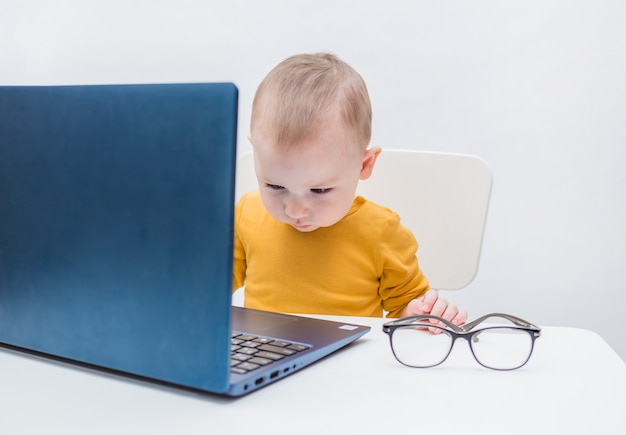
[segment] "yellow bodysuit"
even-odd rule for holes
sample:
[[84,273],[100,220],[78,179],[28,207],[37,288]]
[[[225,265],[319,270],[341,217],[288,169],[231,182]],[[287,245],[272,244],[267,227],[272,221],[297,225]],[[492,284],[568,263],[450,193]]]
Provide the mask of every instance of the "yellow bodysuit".
[[400,224],[400,217],[395,212],[357,196],[348,214],[333,226],[320,228],[311,232],[300,232],[289,225],[276,221],[264,208],[258,191],[245,194],[236,205],[233,291],[245,285],[245,307],[280,312],[381,317],[387,311],[389,317],[397,317],[409,301],[425,293],[430,287],[419,267],[416,255],[417,243],[411,232]]

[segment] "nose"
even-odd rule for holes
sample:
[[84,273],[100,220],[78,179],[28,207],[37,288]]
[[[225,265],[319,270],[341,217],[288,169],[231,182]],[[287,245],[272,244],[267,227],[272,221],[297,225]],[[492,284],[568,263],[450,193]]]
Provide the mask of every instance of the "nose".
[[287,216],[292,219],[301,219],[308,216],[310,213],[310,208],[306,201],[301,198],[291,197],[285,201],[284,211]]

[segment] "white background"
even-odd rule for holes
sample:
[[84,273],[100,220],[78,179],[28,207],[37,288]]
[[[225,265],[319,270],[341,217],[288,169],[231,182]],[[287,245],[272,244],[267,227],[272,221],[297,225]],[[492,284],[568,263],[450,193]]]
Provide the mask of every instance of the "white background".
[[445,296],[469,310],[471,318],[491,311],[511,312],[538,324],[584,327],[598,332],[626,360],[626,194],[626,3],[618,0],[430,1],[318,0],[314,1],[112,0],[0,0],[0,84],[61,84],[214,81],[234,81],[240,88],[240,150],[250,149],[246,139],[253,91],[270,68],[287,56],[299,52],[332,51],[353,65],[367,81],[374,106],[374,144],[389,148],[404,148],[469,153],[482,157],[493,170],[494,184],[479,274],[468,288]]

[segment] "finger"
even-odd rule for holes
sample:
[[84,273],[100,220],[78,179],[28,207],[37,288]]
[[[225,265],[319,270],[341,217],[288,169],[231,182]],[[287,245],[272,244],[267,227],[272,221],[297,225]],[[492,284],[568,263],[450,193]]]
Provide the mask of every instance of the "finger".
[[446,320],[453,322],[453,319],[459,314],[459,310],[457,306],[453,304],[448,304],[445,310],[440,317],[444,318]]
[[434,301],[434,303],[430,311],[430,314],[436,316],[440,317],[444,317],[444,314],[448,307],[448,303],[446,299],[441,297]]
[[431,312],[439,297],[437,290],[433,289],[429,289],[421,298],[421,310],[425,313],[431,313]]
[[[438,298],[434,303],[430,312],[430,314],[439,317],[443,317],[447,307],[447,301],[443,298]],[[429,319],[429,322],[438,326],[446,328],[445,324],[436,319]],[[442,331],[436,328],[429,328],[431,333],[438,334],[442,332]]]
[[[442,314],[437,316],[449,321],[455,325],[459,326],[464,324],[467,321],[468,315],[467,311],[459,309],[456,305],[452,304],[447,304],[446,308]],[[446,329],[447,325],[434,319],[431,319],[430,322],[435,324]],[[429,331],[435,334],[441,333],[441,330],[434,328],[429,328]]]
[[468,318],[468,314],[467,311],[463,310],[458,310],[458,311],[455,317],[451,320],[454,324],[458,326],[462,325],[466,322]]

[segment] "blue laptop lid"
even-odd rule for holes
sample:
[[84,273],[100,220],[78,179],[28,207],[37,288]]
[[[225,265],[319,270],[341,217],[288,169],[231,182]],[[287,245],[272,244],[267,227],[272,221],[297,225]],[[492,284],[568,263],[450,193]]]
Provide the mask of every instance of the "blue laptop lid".
[[0,87],[0,344],[195,388],[219,392],[227,389],[233,236],[233,209],[236,145],[237,89],[233,84],[190,84]]

